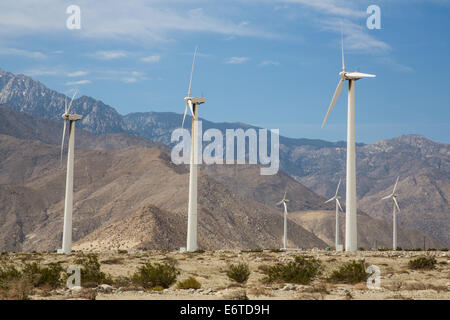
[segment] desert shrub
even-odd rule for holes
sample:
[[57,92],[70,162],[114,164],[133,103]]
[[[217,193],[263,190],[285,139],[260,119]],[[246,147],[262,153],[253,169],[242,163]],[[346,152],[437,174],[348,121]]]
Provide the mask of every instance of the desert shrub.
[[275,265],[262,270],[266,273],[266,278],[263,280],[266,282],[283,282],[301,284],[307,284],[321,274],[323,268],[321,262],[314,258],[308,258],[301,256],[296,256],[293,261],[285,263],[278,263]]
[[74,263],[81,265],[80,271],[81,275],[81,284],[83,287],[87,287],[102,284],[112,284],[112,280],[111,277],[100,270],[100,265],[97,255],[93,254],[88,254],[87,256],[77,259]]
[[381,247],[377,249],[379,250],[377,251],[389,251],[389,249],[385,247]]
[[28,279],[34,287],[48,286],[54,289],[61,285],[61,273],[63,270],[62,266],[58,263],[51,263],[46,267],[41,267],[38,263],[34,262],[30,264],[26,263],[22,271],[24,277]]
[[182,281],[179,281],[177,284],[177,288],[180,289],[200,289],[201,287],[201,283],[193,277],[192,276]]
[[279,253],[284,251],[280,249],[279,249],[270,249],[270,252],[275,253]]
[[240,251],[243,253],[259,253],[263,252],[263,249],[257,248],[256,249],[242,250]]
[[434,269],[437,262],[435,258],[433,257],[417,257],[419,258],[411,259],[408,264],[411,269]]
[[171,285],[176,282],[177,277],[180,273],[173,262],[156,263],[147,262],[144,266],[139,267],[137,272],[132,276],[132,279],[135,284],[140,285],[145,288],[152,288],[158,286],[165,288],[167,288]]
[[23,278],[22,272],[17,269],[14,265],[3,262],[0,265],[0,300],[27,300],[32,288],[32,284],[28,280]]
[[440,251],[448,251],[448,248],[441,248]]
[[366,272],[366,269],[364,260],[359,261],[354,261],[341,265],[338,269],[333,271],[332,274],[326,279],[330,282],[339,283],[349,283],[354,284],[360,282],[366,281],[369,276]]
[[118,252],[120,254],[126,254],[129,252],[127,250],[123,250],[119,249]]
[[428,248],[427,251],[437,251],[437,249],[435,248]]
[[201,249],[199,249],[193,252],[196,253],[200,254],[205,253],[205,250]]
[[251,273],[248,264],[244,263],[241,263],[237,264],[233,264],[229,265],[227,271],[226,269],[226,274],[228,278],[236,282],[241,283],[245,283],[248,279]]

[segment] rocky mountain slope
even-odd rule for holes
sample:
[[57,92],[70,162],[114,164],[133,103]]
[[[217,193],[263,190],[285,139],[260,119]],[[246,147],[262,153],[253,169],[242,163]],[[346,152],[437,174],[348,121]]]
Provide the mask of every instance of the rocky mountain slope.
[[[126,244],[119,243],[119,247],[137,247],[174,249],[184,245],[187,215],[188,173],[183,166],[174,166],[164,151],[154,148],[131,147],[117,150],[78,150],[75,163],[74,200],[74,239],[81,245],[92,245],[96,241],[102,243],[104,249],[113,248],[116,242],[107,240],[111,237],[122,238]],[[62,227],[65,169],[59,166],[59,148],[36,141],[22,140],[0,134],[0,171],[3,202],[1,233],[4,237],[0,248],[10,250],[55,250],[60,244]],[[205,174],[201,174],[199,180],[199,245],[204,248],[231,248],[278,247],[281,242],[283,224],[281,212],[236,194]],[[325,243],[292,221],[290,225],[295,234],[292,240],[295,245],[301,247],[324,247]],[[131,241],[123,230],[123,222],[129,222],[141,228],[132,228],[128,235],[140,237],[138,242]],[[144,219],[139,223],[140,215]]]

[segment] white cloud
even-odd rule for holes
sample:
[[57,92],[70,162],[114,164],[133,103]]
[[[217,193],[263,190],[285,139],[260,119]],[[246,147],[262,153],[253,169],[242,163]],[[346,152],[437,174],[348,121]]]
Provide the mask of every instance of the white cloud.
[[82,71],[81,70],[73,72],[67,74],[68,77],[80,77],[85,76],[89,74],[90,73],[86,71]]
[[[250,37],[272,38],[279,36],[270,31],[238,21],[232,16],[226,16],[222,11],[202,8],[188,9],[197,3],[203,5],[204,1],[193,1],[188,4],[179,0],[174,6],[172,1],[162,1],[134,0],[131,5],[122,0],[110,0],[107,5],[99,1],[83,0],[78,0],[77,4],[81,9],[81,31],[73,34],[77,37],[100,39],[116,39],[149,42],[153,41],[166,42],[172,40],[173,32],[201,32]],[[66,22],[68,16],[65,12],[67,5],[66,1],[54,0],[42,0],[38,1],[26,0],[0,1],[0,34],[5,36],[12,35],[16,36],[20,34],[26,35],[35,34],[62,33],[67,33]]]
[[249,59],[249,57],[231,57],[227,59],[226,59],[225,63],[230,64],[241,64],[247,62]]
[[90,56],[98,59],[105,60],[109,60],[121,58],[124,58],[128,56],[128,53],[124,51],[116,50],[111,50],[109,51],[98,51],[88,55]]
[[161,60],[161,56],[159,55],[153,55],[145,57],[144,57],[140,59],[141,61],[149,63],[156,63],[160,61]]
[[80,80],[78,81],[66,82],[65,85],[70,86],[78,85],[82,85],[91,83],[91,81],[89,80]]
[[263,60],[265,61],[262,61],[260,65],[263,66],[278,66],[281,64],[277,61],[267,60]]
[[363,17],[366,15],[365,10],[357,9],[351,6],[355,3],[357,3],[357,1],[352,2],[343,0],[278,0],[279,2],[299,4],[311,8],[324,14],[329,14],[342,17],[352,17],[354,18]]
[[21,56],[29,58],[38,59],[43,59],[47,57],[44,53],[37,51],[31,51],[22,49],[12,48],[0,48],[0,54],[3,55],[10,55]]

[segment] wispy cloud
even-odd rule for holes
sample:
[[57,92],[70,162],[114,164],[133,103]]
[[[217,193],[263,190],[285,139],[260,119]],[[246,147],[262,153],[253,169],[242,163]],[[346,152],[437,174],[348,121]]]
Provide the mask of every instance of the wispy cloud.
[[[222,11],[200,8],[189,9],[180,1],[176,1],[181,5],[173,5],[172,1],[162,1],[134,0],[132,5],[128,5],[122,0],[109,0],[107,6],[98,1],[82,0],[77,0],[77,4],[82,8],[82,31],[76,36],[98,39],[122,39],[150,42],[154,41],[163,42],[171,41],[174,32],[197,32],[248,37],[273,38],[280,36],[269,30],[238,20],[232,15],[225,15]],[[28,0],[0,1],[0,34],[4,35],[33,34],[45,34],[49,32],[66,32],[65,20],[67,16],[65,12],[67,5],[65,1],[51,0],[32,1]],[[203,5],[204,1],[191,1],[188,6]],[[189,21],[196,21],[190,24]]]
[[36,59],[43,59],[47,57],[44,53],[37,51],[31,51],[22,49],[12,48],[0,48],[0,54],[3,55],[12,55],[19,56]]
[[141,61],[149,63],[156,63],[160,61],[161,60],[161,56],[159,55],[153,55],[145,57],[144,57],[140,59]]
[[134,83],[139,82],[144,80],[148,80],[148,78],[145,73],[139,71],[121,70],[104,70],[98,72],[99,76],[95,79],[103,80],[116,81],[120,81],[124,83]]
[[121,58],[124,58],[128,56],[128,53],[124,51],[118,50],[112,50],[108,51],[98,51],[88,55],[97,59],[105,60],[109,60]]
[[72,81],[67,82],[64,84],[68,86],[81,85],[90,84],[91,82],[90,80],[84,79],[86,80]]
[[231,57],[227,59],[226,58],[225,63],[230,64],[242,64],[248,61],[249,61],[250,58],[248,57]]
[[308,7],[321,12],[325,14],[330,14],[335,16],[344,17],[351,17],[356,18],[365,16],[365,11],[355,8],[354,5],[356,1],[353,2],[342,0],[289,0],[277,0],[280,2],[298,4]]
[[80,70],[78,70],[80,71],[70,72],[66,75],[69,77],[80,77],[85,76],[89,74],[89,72]]
[[278,66],[281,64],[277,61],[267,60],[265,60],[260,63],[260,66]]

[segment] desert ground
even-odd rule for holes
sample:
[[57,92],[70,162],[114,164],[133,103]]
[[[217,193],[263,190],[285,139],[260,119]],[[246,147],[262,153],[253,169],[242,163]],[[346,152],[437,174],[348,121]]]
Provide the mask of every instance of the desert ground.
[[[176,251],[157,250],[149,251],[121,251],[96,253],[100,264],[101,271],[111,276],[114,281],[111,285],[100,285],[89,288],[66,289],[64,284],[57,289],[35,288],[30,292],[29,299],[88,299],[107,300],[122,299],[145,300],[174,299],[179,300],[190,299],[199,300],[222,299],[284,299],[329,300],[358,299],[370,300],[399,299],[450,299],[450,254],[446,251],[430,251],[426,252],[408,251],[360,251],[355,254],[314,249],[281,251],[276,250],[250,251],[233,250],[201,251],[193,253],[183,253]],[[161,263],[169,261],[174,262],[180,272],[176,280],[183,280],[193,275],[201,284],[201,289],[177,289],[176,283],[165,289],[154,290],[121,283],[119,279],[129,277],[148,261]],[[295,256],[313,257],[321,261],[323,268],[323,273],[307,285],[293,284],[280,282],[270,283],[265,282],[264,267],[293,260]],[[325,278],[342,265],[353,260],[364,260],[367,266],[376,264],[381,270],[381,289],[369,289],[364,281],[355,284],[343,283],[331,283]],[[1,257],[2,261],[14,264],[18,267],[22,264],[36,262],[43,266],[59,261],[65,270],[79,258],[84,256],[88,253],[79,251],[66,256],[54,253],[3,253]],[[226,273],[228,266],[242,262],[247,263],[251,272],[247,282],[243,284],[239,284],[229,279]],[[435,268],[431,270],[414,270],[407,264],[410,260],[422,256],[433,256],[436,260]]]

